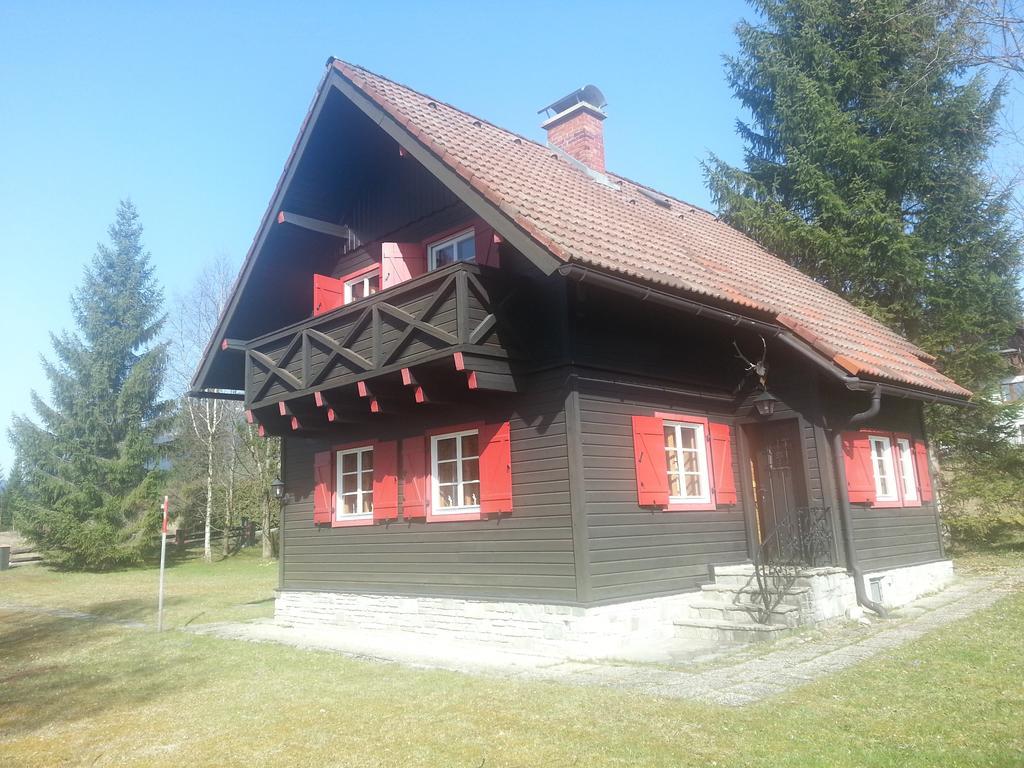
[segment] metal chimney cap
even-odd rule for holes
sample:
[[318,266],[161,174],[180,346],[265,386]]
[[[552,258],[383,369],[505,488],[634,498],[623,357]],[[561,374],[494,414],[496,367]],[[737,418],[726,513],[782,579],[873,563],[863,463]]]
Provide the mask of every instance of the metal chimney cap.
[[601,90],[594,85],[588,84],[576,90],[538,111],[538,114],[548,113],[548,117],[562,113],[576,105],[582,103],[586,104],[598,110],[603,110],[607,102]]

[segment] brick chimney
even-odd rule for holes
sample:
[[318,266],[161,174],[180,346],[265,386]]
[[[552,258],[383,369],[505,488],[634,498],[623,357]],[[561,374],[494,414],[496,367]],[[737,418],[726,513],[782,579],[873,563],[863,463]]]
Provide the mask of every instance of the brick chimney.
[[548,116],[541,125],[547,132],[548,145],[560,149],[592,170],[605,174],[605,158],[603,132],[604,109],[606,102],[600,90],[592,85],[587,85],[562,98],[538,112]]

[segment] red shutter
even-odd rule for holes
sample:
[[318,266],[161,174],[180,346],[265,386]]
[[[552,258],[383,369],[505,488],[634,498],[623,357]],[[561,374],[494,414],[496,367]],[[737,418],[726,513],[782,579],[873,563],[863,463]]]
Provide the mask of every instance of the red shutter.
[[493,424],[484,424],[480,431],[481,452],[479,465],[480,477],[480,504],[481,514],[512,512],[512,482],[511,471],[510,426],[508,422]]
[[731,444],[731,430],[728,424],[710,422],[709,426],[715,496],[715,505],[729,505],[737,503],[737,494],[734,477],[733,458]]
[[425,249],[421,243],[381,243],[381,289],[387,288],[401,283],[426,272],[426,264]]
[[427,439],[423,437],[403,438],[402,445],[403,504],[402,509],[404,519],[426,518],[430,500],[430,479],[427,460]]
[[397,519],[398,513],[398,446],[397,441],[376,442],[373,447],[373,520],[386,520]]
[[344,301],[344,281],[319,274],[313,274],[313,316],[323,314],[343,305]]
[[334,516],[334,486],[333,451],[317,452],[314,456],[314,525],[331,524]]
[[491,227],[483,223],[476,225],[474,246],[476,263],[486,266],[499,267],[499,238]]
[[919,486],[919,494],[922,502],[930,502],[933,498],[933,490],[930,472],[930,465],[927,447],[923,442],[916,440],[912,442]]
[[632,421],[638,502],[642,506],[650,506],[667,507],[669,498],[667,466],[663,420],[657,417],[643,416],[633,416]]
[[874,503],[876,499],[876,491],[872,461],[870,442],[867,434],[858,432],[847,432],[842,435],[843,449],[843,457],[846,471],[849,501],[856,503],[861,503],[865,502]]

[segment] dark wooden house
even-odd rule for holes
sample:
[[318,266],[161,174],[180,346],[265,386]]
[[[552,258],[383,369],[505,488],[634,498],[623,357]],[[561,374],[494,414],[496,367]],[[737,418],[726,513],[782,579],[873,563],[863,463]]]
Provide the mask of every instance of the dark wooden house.
[[360,68],[331,58],[222,319],[194,379],[195,396],[238,396],[263,433],[283,436],[284,503],[278,617],[286,621],[401,629],[535,644],[568,642],[592,652],[686,627],[732,637],[754,610],[744,601],[758,562],[800,563],[803,593],[817,600],[781,604],[755,630],[826,618],[859,603],[875,610],[911,599],[949,576],[929,473],[921,402],[962,403],[971,394],[936,370],[935,359],[702,210],[605,170],[602,130],[604,98],[590,85],[547,108],[547,147]]

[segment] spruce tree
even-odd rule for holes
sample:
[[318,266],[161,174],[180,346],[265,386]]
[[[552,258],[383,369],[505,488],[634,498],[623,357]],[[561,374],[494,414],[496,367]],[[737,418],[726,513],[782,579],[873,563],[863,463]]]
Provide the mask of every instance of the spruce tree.
[[55,359],[42,361],[50,386],[50,403],[33,392],[33,404],[39,424],[21,415],[13,420],[10,434],[16,453],[20,483],[15,500],[17,528],[35,542],[50,563],[67,568],[102,569],[138,563],[155,539],[159,487],[161,482],[155,438],[166,425],[168,404],[160,399],[166,364],[166,345],[155,342],[162,325],[162,291],[155,280],[149,255],[142,247],[139,217],[131,202],[123,201],[109,230],[110,244],[100,244],[70,302],[77,330],[51,336]]
[[[1020,319],[1021,240],[1008,215],[1009,196],[986,177],[983,165],[995,140],[1003,85],[990,85],[985,72],[966,68],[975,45],[971,0],[750,0],[760,20],[738,24],[739,55],[726,59],[727,80],[752,119],[737,126],[746,144],[744,168],[733,167],[713,156],[704,166],[710,189],[724,219],[939,358],[949,376],[981,393],[994,386],[1005,366],[998,353]],[[953,451],[992,436],[995,411],[983,400],[981,413],[932,408],[929,424],[938,443]]]

